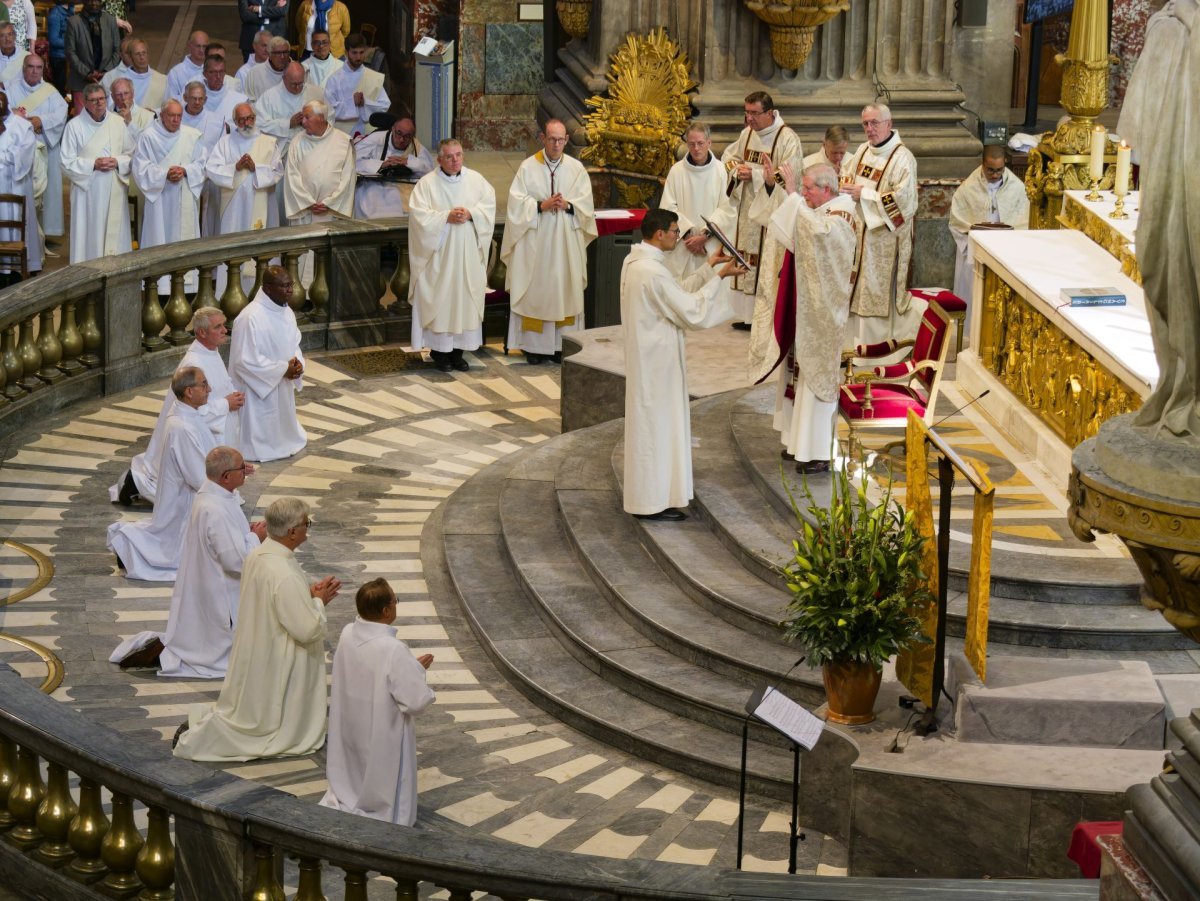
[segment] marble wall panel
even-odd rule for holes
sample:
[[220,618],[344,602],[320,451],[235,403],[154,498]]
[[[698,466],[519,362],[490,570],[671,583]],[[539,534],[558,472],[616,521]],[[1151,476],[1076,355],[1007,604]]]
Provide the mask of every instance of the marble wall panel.
[[531,94],[525,95],[497,94],[475,92],[468,94],[460,94],[458,112],[459,116],[465,119],[520,119],[529,129],[536,130],[535,116],[537,97]]
[[529,23],[499,23],[486,25],[485,65],[485,89],[488,94],[536,94],[543,86],[543,65],[544,55],[542,22]]
[[461,10],[460,19],[461,23],[469,23],[482,25],[492,23],[513,22],[517,21],[518,7],[518,0],[464,0]]
[[460,28],[460,36],[458,52],[459,77],[458,88],[460,93],[482,92],[484,88],[484,58],[485,30],[483,24],[471,24],[463,23]]
[[478,150],[511,151],[524,151],[529,148],[532,119],[470,119],[460,118],[456,124],[456,134],[467,148]]

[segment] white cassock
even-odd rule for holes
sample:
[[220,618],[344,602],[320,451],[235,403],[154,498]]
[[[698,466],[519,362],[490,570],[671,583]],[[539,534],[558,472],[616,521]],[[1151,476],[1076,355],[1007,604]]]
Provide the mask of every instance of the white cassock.
[[250,529],[240,506],[238,495],[209,480],[196,493],[182,538],[182,551],[170,605],[165,633],[143,632],[119,644],[110,657],[110,662],[119,662],[131,653],[157,639],[163,642],[164,648],[160,655],[160,678],[224,678],[236,626],[241,573],[244,559],[261,542]]
[[259,62],[252,54],[243,65],[238,68],[234,75],[238,90],[249,95],[246,84],[246,79],[249,73]]
[[701,255],[692,254],[685,246],[682,239],[691,233],[705,231],[705,217],[729,236],[736,228],[736,211],[726,196],[728,177],[723,163],[710,151],[707,162],[697,166],[688,155],[674,164],[668,174],[659,207],[678,213],[681,239],[672,253],[668,255],[668,265],[679,278],[686,277],[705,265],[707,256],[720,245],[715,237],[707,239],[705,253]]
[[245,404],[227,423],[227,442],[241,452],[247,460],[264,462],[292,456],[306,446],[307,436],[297,418],[295,396],[302,388],[302,378],[284,379],[290,358],[304,359],[300,347],[301,334],[290,306],[276,304],[261,290],[236,319],[230,347],[229,373],[238,389],[245,392]]
[[685,507],[693,497],[689,400],[685,356],[685,331],[708,328],[730,320],[735,315],[729,290],[711,267],[706,266],[681,283],[672,275],[662,251],[644,242],[634,245],[624,262],[621,273],[621,308],[626,370],[624,469],[624,510],[636,514],[654,514],[670,507]]
[[178,100],[182,103],[187,84],[195,81],[203,83],[203,64],[194,64],[189,57],[185,57],[182,61],[174,66],[167,73],[166,98]]
[[1000,181],[994,183],[988,182],[981,165],[965,179],[956,190],[952,200],[949,226],[957,248],[955,266],[954,293],[968,303],[967,320],[969,325],[974,277],[973,254],[968,235],[973,225],[983,223],[1007,225],[1014,229],[1028,229],[1029,203],[1023,183],[1012,171],[1006,168]]
[[359,177],[355,195],[355,219],[365,219],[399,217],[406,215],[405,197],[411,195],[413,185],[377,178],[382,162],[390,156],[407,156],[406,166],[417,179],[434,170],[436,163],[432,154],[413,137],[407,151],[398,151],[392,145],[390,128],[371,133],[355,142],[356,173]]
[[[86,112],[71,119],[66,125],[62,142],[62,168],[71,184],[70,206],[71,210],[70,262],[75,263],[132,250],[128,206],[128,190],[132,141],[122,118],[111,111],[98,123]],[[93,166],[97,158],[111,156],[118,160],[117,168],[107,172],[96,171]]]
[[863,240],[851,303],[851,322],[848,339],[864,344],[878,343],[893,338],[898,341],[912,338],[916,333],[922,310],[913,306],[907,287],[917,203],[917,169],[915,157],[902,142],[899,133],[894,133],[878,148],[864,141],[844,165],[844,178],[864,188],[856,209]]
[[[355,71],[346,62],[342,67],[331,75],[322,86],[327,100],[333,109],[337,128],[349,134],[359,133],[366,134],[374,130],[367,122],[373,113],[388,111],[390,100],[386,92],[383,75],[363,64]],[[353,94],[362,91],[364,102],[361,107],[355,105]]]
[[291,550],[270,537],[247,555],[243,565],[237,623],[226,676],[216,705],[194,705],[189,711],[190,729],[182,735],[173,753],[178,757],[199,761],[238,761],[269,757],[305,755],[316,751],[325,739],[327,694],[324,649],[326,617],[323,601],[310,595],[310,583]]
[[211,430],[198,410],[181,403],[169,414],[164,425],[162,450],[159,457],[159,477],[153,514],[147,519],[114,522],[108,527],[107,546],[124,562],[127,578],[151,581],[174,581],[179,563],[183,534],[195,493],[206,483],[205,457],[216,445]]
[[[205,166],[206,152],[199,132],[182,124],[174,133],[168,132],[159,120],[140,134],[133,155],[131,165],[132,176],[144,198],[139,249],[199,238],[200,195],[205,183]],[[173,183],[167,178],[170,167],[183,167],[185,177]],[[159,293],[170,293],[171,276],[165,276],[158,281]],[[190,271],[185,281],[186,290],[195,290],[196,278]]]
[[[250,137],[243,136],[235,129],[218,141],[206,163],[206,176],[219,191],[217,206],[219,234],[223,234],[274,227],[278,225],[278,206],[275,199],[275,187],[283,175],[283,162],[279,155],[277,139],[256,129]],[[247,153],[255,162],[255,170],[237,169],[236,164]]]
[[[509,192],[501,258],[507,267],[506,287],[510,295],[508,347],[546,355],[561,351],[562,333],[583,329],[583,296],[587,281],[586,248],[597,236],[592,189],[585,167],[576,159],[565,154],[551,166],[542,151],[522,161]],[[574,212],[539,212],[540,202],[559,192],[573,207]]]
[[[729,235],[735,246],[754,266],[747,274],[734,278],[731,286],[738,320],[744,323],[754,323],[757,299],[764,296],[773,298],[770,284],[759,289],[760,273],[773,280],[777,273],[780,254],[775,246],[764,248],[763,238],[771,213],[778,202],[770,203],[764,192],[763,156],[767,154],[776,168],[784,162],[789,162],[799,171],[804,157],[801,142],[794,131],[784,123],[779,110],[774,110],[772,124],[758,131],[748,127],[743,129],[737,140],[727,145],[722,154],[722,163],[744,162],[750,166],[752,176],[746,181],[737,181],[734,172],[729,173],[732,187],[729,196],[737,215],[737,224],[733,234]],[[767,252],[771,257],[761,261],[756,258]]]
[[6,88],[10,83],[14,83],[22,77],[24,59],[28,56],[27,52],[18,47],[11,56],[6,56],[0,53],[0,84]]
[[232,77],[226,76],[222,89],[215,92],[207,88],[205,110],[216,115],[227,129],[231,130],[237,126],[234,120],[234,110],[238,104],[249,102],[249,97],[237,88],[236,82]]
[[185,109],[182,116],[182,124],[198,131],[201,135],[200,142],[204,148],[205,154],[209,153],[216,143],[225,132],[225,122],[218,116],[211,113],[206,109],[195,115],[190,114]]
[[284,70],[275,71],[269,60],[259,64],[256,64],[248,71],[243,80],[244,90],[251,100],[255,100],[272,88],[282,84]]
[[[18,194],[25,196],[24,217],[25,222],[24,239],[27,252],[27,264],[30,273],[40,272],[43,266],[43,243],[37,220],[34,192],[33,174],[37,143],[33,127],[24,119],[10,111],[4,121],[5,130],[0,136],[0,193]],[[21,234],[15,229],[0,229],[0,240],[13,241],[19,240]],[[11,219],[17,216],[18,208],[12,204],[2,204],[3,216]],[[0,266],[0,271],[13,271],[14,260],[8,259]]]
[[773,425],[780,433],[784,448],[800,462],[831,460],[834,436],[842,348],[844,344],[857,239],[854,201],[840,194],[813,211],[798,193],[789,196],[777,209],[770,222],[771,237],[793,255],[795,294],[781,301],[792,306],[787,316],[777,309],[775,321],[795,325],[792,332],[772,342],[772,363],[781,364]]
[[[482,320],[487,289],[486,268],[495,220],[495,191],[480,173],[464,167],[457,176],[448,176],[440,167],[422,177],[413,192],[410,202],[409,231],[410,282],[409,301],[412,306],[412,348],[428,347],[439,352],[477,349],[482,342]],[[471,219],[462,224],[450,224],[446,218],[453,207],[465,207],[471,212]]]
[[166,98],[167,78],[165,74],[149,68],[143,73],[138,73],[122,63],[102,76],[101,83],[107,96],[111,96],[111,85],[119,78],[128,78],[134,89],[134,103],[138,106],[151,110],[158,110]]
[[326,776],[330,787],[319,803],[323,806],[411,827],[417,816],[417,763],[414,718],[437,699],[427,684],[425,670],[403,641],[398,640],[394,626],[357,619],[343,628],[334,656],[327,750]]
[[323,87],[330,77],[343,66],[343,61],[330,54],[325,60],[319,60],[315,55],[311,55],[303,61],[302,65],[308,73],[308,81],[318,87]]
[[322,136],[313,136],[303,132],[292,141],[286,163],[283,182],[285,212],[289,225],[306,224],[315,221],[327,221],[333,217],[331,213],[313,214],[310,208],[317,203],[323,203],[332,211],[346,218],[352,217],[355,180],[354,151],[348,136],[330,125]]
[[7,91],[11,110],[24,109],[26,117],[37,116],[41,121],[41,132],[35,135],[37,146],[34,169],[35,183],[35,196],[38,196],[39,168],[44,167],[45,189],[40,193],[41,223],[43,231],[47,236],[62,236],[64,227],[63,182],[61,159],[61,143],[67,119],[68,106],[54,85],[44,80],[33,86],[28,85],[23,77],[12,84]]
[[[840,176],[842,169],[841,165],[834,165],[828,157],[823,145],[814,153],[806,155],[803,160],[803,171],[818,165],[826,165],[831,167]],[[843,155],[843,162],[847,158]],[[802,172],[796,174],[801,176]]]
[[293,116],[302,110],[303,106],[312,101],[325,99],[323,91],[319,87],[306,83],[299,94],[292,94],[281,84],[271,89],[255,100],[254,105],[257,117],[257,125],[261,131],[277,138],[280,143],[280,152],[285,158],[291,141],[304,132],[301,126],[294,127],[290,124]]
[[[208,348],[194,340],[176,368],[198,367],[203,371],[210,388],[209,401],[197,409],[213,435],[214,446],[226,444],[226,430],[229,413],[228,395],[238,390],[229,376],[219,351]],[[180,404],[173,392],[168,388],[146,451],[133,457],[129,468],[139,495],[154,504],[156,498],[166,422],[169,415]],[[123,479],[109,489],[110,501],[117,502]]]

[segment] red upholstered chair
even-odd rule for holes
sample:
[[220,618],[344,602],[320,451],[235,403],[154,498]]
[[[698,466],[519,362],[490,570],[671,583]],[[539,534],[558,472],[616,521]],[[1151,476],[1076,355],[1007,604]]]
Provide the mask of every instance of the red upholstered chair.
[[955,325],[957,333],[956,338],[956,352],[961,352],[967,308],[967,301],[948,290],[937,288],[915,288],[908,291],[913,297],[920,298],[928,302],[938,301]]
[[910,354],[897,362],[868,369],[849,368],[847,381],[839,391],[839,413],[850,428],[850,450],[853,457],[857,431],[868,428],[905,428],[909,409],[915,411],[927,424],[931,423],[949,344],[950,316],[937,300],[930,303],[923,316],[915,340],[898,342],[891,340],[872,345],[861,345],[854,351],[854,360],[861,361],[894,356],[897,350],[911,346]]

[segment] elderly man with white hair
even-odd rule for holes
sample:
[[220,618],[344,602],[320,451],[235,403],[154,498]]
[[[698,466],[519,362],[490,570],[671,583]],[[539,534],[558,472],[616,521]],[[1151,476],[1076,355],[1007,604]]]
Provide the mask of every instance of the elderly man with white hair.
[[260,30],[255,33],[252,44],[252,53],[243,65],[239,67],[234,76],[239,90],[243,93],[247,93],[246,79],[250,72],[256,65],[267,62],[270,42],[272,37],[271,33],[265,30]]
[[6,90],[13,113],[27,120],[33,129],[37,146],[34,164],[34,196],[38,200],[42,230],[46,236],[61,237],[64,229],[63,182],[61,162],[61,143],[66,123],[68,108],[65,100],[54,86],[44,79],[45,64],[37,54],[29,54],[23,64],[22,77],[6,85]]
[[89,84],[82,90],[84,112],[70,120],[66,126],[62,143],[62,167],[71,185],[70,205],[71,209],[70,262],[74,263],[130,251],[131,243],[127,188],[133,145],[124,122],[120,116],[107,110],[104,89],[98,84]]
[[330,123],[330,105],[321,101],[311,101],[303,106],[301,122],[303,132],[291,142],[285,167],[284,186],[285,213],[289,224],[307,224],[314,221],[326,221],[337,215],[346,218],[352,217],[355,180],[355,162],[353,149],[349,137]]
[[167,77],[167,96],[182,100],[187,84],[202,78],[203,68],[210,37],[204,31],[194,31],[189,36],[185,58],[169,70]]
[[265,62],[258,64],[247,73],[244,80],[246,93],[251,100],[255,100],[280,83],[291,60],[291,47],[286,39],[278,36],[271,38],[268,47],[268,57]]
[[109,88],[109,109],[121,117],[129,131],[131,140],[135,143],[142,132],[155,121],[156,116],[154,110],[146,108],[136,103],[134,87],[132,81],[126,77],[120,77],[113,80]]
[[287,497],[274,501],[266,511],[267,540],[248,554],[243,563],[237,622],[226,677],[216,705],[195,705],[175,736],[173,754],[184,759],[213,762],[311,754],[325,741],[328,697],[324,645],[327,621],[325,607],[337,596],[342,582],[330,576],[311,583],[295,557],[295,550],[307,540],[311,520],[308,505],[300,499]]
[[280,143],[281,156],[285,158],[291,141],[303,132],[302,122],[304,106],[313,101],[324,101],[325,97],[322,89],[306,81],[305,69],[299,63],[291,62],[287,67],[279,84],[271,88],[255,100],[254,104],[258,119],[258,125],[263,132],[276,138]]
[[257,118],[251,103],[244,102],[237,105],[233,112],[235,128],[218,141],[206,164],[207,177],[218,191],[217,208],[218,234],[224,234],[278,226],[278,206],[275,199],[276,185],[283,176],[283,163],[279,151],[279,142],[275,137],[261,132],[256,125]]
[[914,156],[893,128],[892,115],[888,106],[874,103],[863,107],[861,118],[866,138],[851,158],[843,162],[844,184],[841,190],[855,201],[859,226],[864,232],[856,279],[851,297],[851,321],[849,337],[861,344],[872,344],[894,339],[898,341],[914,337],[923,311],[911,303],[907,282],[912,252],[914,222],[917,208],[917,164]]

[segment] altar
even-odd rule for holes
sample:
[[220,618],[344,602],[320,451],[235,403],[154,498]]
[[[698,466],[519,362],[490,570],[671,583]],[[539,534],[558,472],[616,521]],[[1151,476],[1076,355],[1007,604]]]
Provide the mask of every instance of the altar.
[[[989,391],[979,404],[1026,452],[1046,465],[1055,479],[1067,483],[1072,448],[1095,433],[1107,418],[1138,409],[1157,381],[1158,372],[1135,254],[1136,211],[1126,221],[1107,218],[1114,206],[1111,194],[1094,203],[1086,200],[1083,192],[1067,192],[1060,220],[1067,228],[1053,230],[971,232],[975,265],[970,348],[958,357],[956,381],[970,396]],[[1060,299],[1062,289],[1115,288],[1128,299],[1124,306],[1074,307]],[[1136,193],[1126,196],[1126,211],[1137,210]]]

